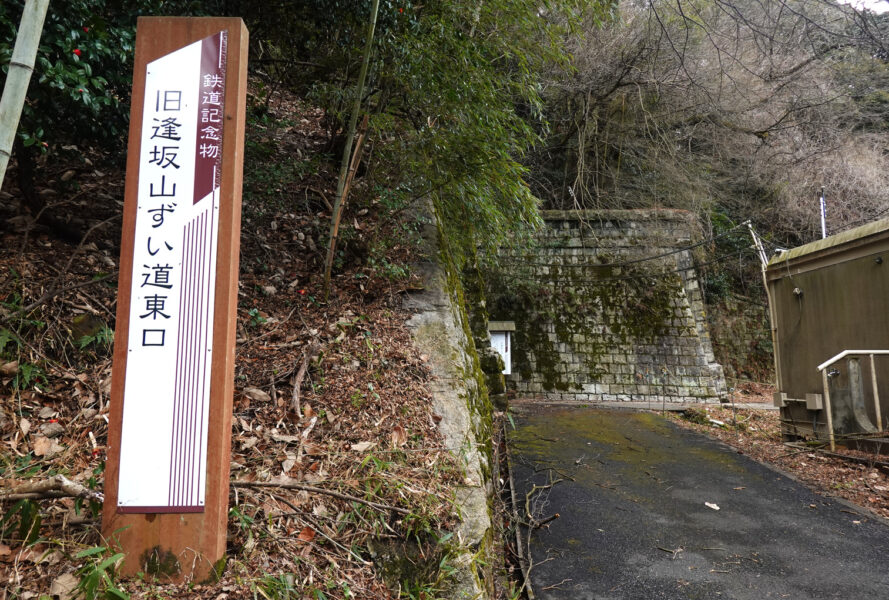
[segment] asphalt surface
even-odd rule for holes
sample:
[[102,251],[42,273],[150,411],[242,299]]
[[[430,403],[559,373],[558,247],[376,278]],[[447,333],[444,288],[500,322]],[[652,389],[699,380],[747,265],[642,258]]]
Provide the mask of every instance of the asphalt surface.
[[531,585],[537,600],[680,599],[815,599],[828,598],[889,600],[889,527],[868,513],[831,498],[821,497],[793,480],[738,453],[722,443],[673,425],[656,414],[584,408],[521,408],[514,416],[516,428],[511,434],[512,462],[519,511],[527,509],[538,522],[558,513],[559,517],[530,533]]

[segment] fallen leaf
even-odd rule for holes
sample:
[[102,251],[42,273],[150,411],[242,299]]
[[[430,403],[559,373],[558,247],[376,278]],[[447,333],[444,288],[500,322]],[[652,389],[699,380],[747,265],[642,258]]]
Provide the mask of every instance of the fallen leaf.
[[271,400],[271,396],[269,394],[258,388],[252,387],[248,387],[243,390],[243,394],[249,398],[256,401],[263,402],[267,402]]
[[315,456],[319,456],[325,453],[325,448],[323,445],[311,442],[304,443],[303,449],[306,455]]
[[303,528],[298,537],[298,540],[306,543],[310,542],[314,539],[316,534],[314,530],[311,527],[307,526]]
[[0,365],[0,375],[8,376],[12,376],[17,374],[19,365],[19,361],[13,361]]
[[403,446],[407,443],[408,439],[406,431],[401,425],[396,425],[391,432],[391,440],[392,446],[398,448]]
[[54,564],[48,557],[53,553],[47,553],[45,544],[39,544],[26,548],[22,548],[12,551],[19,562],[26,562],[36,564],[47,562]]
[[312,472],[311,470],[305,474],[305,482],[311,484],[316,484],[321,483],[327,480],[327,473],[323,471],[319,471],[318,473]]
[[362,442],[355,444],[351,444],[351,449],[358,452],[362,452],[366,451],[374,446],[375,442],[364,441],[366,442]]
[[707,507],[717,511],[720,510],[720,507],[714,503],[706,502],[705,501],[705,506],[707,506]]
[[259,442],[259,438],[255,437],[252,437],[241,440],[241,446],[242,450],[247,450],[252,448]]
[[20,428],[23,434],[24,435],[28,435],[29,432],[31,428],[31,424],[29,420],[24,418],[23,417],[20,421]]
[[41,425],[40,430],[43,435],[49,438],[55,438],[65,432],[65,428],[59,423],[56,422],[52,423],[48,423]]
[[308,404],[304,404],[303,407],[303,411],[304,417],[310,419],[315,414],[313,408]]
[[56,441],[43,436],[36,436],[32,442],[32,448],[35,455],[39,457],[50,457],[60,452],[65,449]]

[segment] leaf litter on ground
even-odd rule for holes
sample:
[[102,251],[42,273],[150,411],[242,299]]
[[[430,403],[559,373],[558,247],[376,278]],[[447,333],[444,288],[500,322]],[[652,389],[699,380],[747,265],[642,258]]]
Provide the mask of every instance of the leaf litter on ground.
[[[405,290],[418,288],[416,280],[384,277],[360,261],[348,264],[336,275],[329,303],[318,302],[328,212],[318,191],[335,189],[336,168],[323,162],[316,173],[283,184],[282,201],[258,212],[246,202],[242,234],[232,449],[232,478],[242,483],[231,491],[226,571],[216,584],[180,585],[136,581],[114,583],[134,597],[155,596],[224,599],[265,597],[283,581],[299,595],[371,599],[394,598],[399,592],[385,583],[368,544],[374,538],[408,538],[434,545],[436,532],[454,526],[453,490],[462,480],[455,458],[443,444],[431,403],[429,369],[413,347],[401,301]],[[5,341],[7,352],[14,343],[15,360],[0,360],[0,436],[3,442],[2,490],[62,472],[75,482],[101,491],[110,397],[111,349],[97,333],[113,329],[116,304],[115,276],[93,283],[117,269],[121,224],[94,226],[119,214],[123,193],[123,172],[105,167],[101,176],[45,181],[46,189],[60,188],[58,211],[91,215],[89,237],[76,244],[60,240],[38,225],[0,232],[0,325],[25,341]],[[14,595],[67,594],[73,573],[84,564],[78,553],[102,546],[99,513],[75,499],[39,500],[40,543],[27,545],[9,528],[0,525],[0,579]],[[298,125],[252,132],[275,149],[274,160],[288,160],[297,149],[304,156],[328,140],[322,112],[290,96],[275,94],[270,106]],[[357,235],[385,235],[400,223],[376,221],[376,204],[354,202]],[[312,355],[298,390],[302,405],[297,413],[291,403],[294,379],[305,356]],[[387,260],[402,265],[415,258],[407,246],[394,244]],[[85,337],[71,327],[83,314],[96,325]],[[82,286],[53,295],[22,316],[15,312],[53,291]],[[0,212],[14,208],[16,193],[2,192]],[[296,483],[303,488],[249,487],[249,483]],[[77,183],[76,202],[65,204],[65,190]],[[90,189],[109,201],[86,206]],[[20,378],[27,364],[29,381]],[[3,501],[4,515],[12,503]]]

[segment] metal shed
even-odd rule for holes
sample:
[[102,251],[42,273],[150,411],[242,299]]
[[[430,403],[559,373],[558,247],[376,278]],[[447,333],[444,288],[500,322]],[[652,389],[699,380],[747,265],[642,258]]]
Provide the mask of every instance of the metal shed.
[[778,390],[775,395],[775,404],[780,406],[785,437],[794,438],[813,436],[830,441],[872,437],[886,429],[886,420],[889,415],[889,289],[889,219],[884,219],[775,255],[767,265],[766,276],[772,322]]

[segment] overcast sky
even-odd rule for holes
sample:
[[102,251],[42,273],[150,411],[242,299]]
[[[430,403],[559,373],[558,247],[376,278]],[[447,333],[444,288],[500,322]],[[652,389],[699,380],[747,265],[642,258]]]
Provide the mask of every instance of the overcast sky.
[[844,2],[860,8],[864,7],[878,13],[883,13],[889,11],[889,0],[847,0]]

